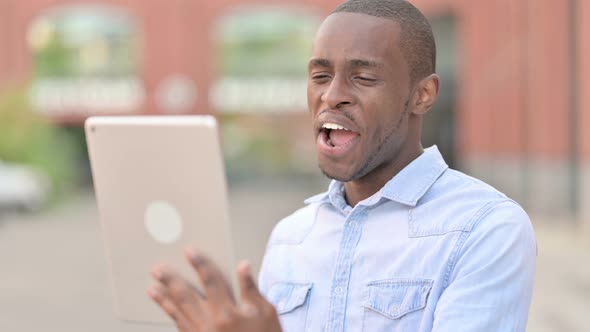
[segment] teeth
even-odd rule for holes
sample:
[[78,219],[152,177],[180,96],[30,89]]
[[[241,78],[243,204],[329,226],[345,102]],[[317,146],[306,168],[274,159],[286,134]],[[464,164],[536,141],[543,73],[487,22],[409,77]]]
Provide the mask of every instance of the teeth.
[[348,130],[346,131],[350,130],[340,125],[332,123],[324,123],[322,127],[323,129],[340,130]]

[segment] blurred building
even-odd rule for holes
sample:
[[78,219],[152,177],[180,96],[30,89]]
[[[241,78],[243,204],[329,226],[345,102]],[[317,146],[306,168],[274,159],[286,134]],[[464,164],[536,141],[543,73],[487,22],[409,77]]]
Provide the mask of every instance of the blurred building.
[[[49,119],[62,125],[80,125],[89,114],[160,114],[211,113],[226,114],[229,118],[249,115],[254,127],[270,125],[259,118],[272,117],[279,120],[270,124],[297,136],[299,125],[305,126],[305,65],[313,32],[323,17],[340,2],[335,0],[271,1],[222,0],[218,1],[182,0],[157,1],[109,0],[91,2],[68,0],[0,0],[0,92],[3,85],[29,82],[31,103]],[[439,71],[443,79],[441,101],[427,119],[425,142],[438,144],[454,166],[499,187],[534,212],[590,217],[590,174],[590,39],[582,37],[590,35],[590,2],[582,0],[506,0],[488,1],[448,0],[413,0],[431,18],[438,39]],[[291,149],[313,156],[301,143],[290,142]]]

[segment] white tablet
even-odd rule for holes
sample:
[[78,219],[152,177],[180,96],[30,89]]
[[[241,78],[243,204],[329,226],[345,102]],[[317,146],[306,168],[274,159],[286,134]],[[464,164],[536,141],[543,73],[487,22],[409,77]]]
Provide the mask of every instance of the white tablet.
[[228,212],[225,175],[215,118],[211,116],[114,116],[110,117],[90,117],[85,124],[85,128],[94,185],[114,295],[115,312],[121,319],[144,322],[172,322],[146,294],[147,287],[153,283],[150,272],[155,263],[167,262],[191,280],[196,280],[196,275],[185,260],[183,253],[185,246],[196,246],[217,262],[231,280],[234,276],[234,260]]

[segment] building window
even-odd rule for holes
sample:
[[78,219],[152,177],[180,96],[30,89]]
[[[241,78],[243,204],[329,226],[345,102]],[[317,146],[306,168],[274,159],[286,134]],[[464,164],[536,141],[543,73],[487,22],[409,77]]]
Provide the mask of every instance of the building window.
[[30,98],[35,109],[51,117],[72,116],[79,118],[98,113],[135,113],[143,103],[145,92],[139,79],[138,30],[134,19],[122,10],[104,6],[78,5],[52,9],[40,15],[31,22],[28,32],[27,40],[33,59],[33,79]]
[[218,61],[217,66],[218,77],[211,91],[211,102],[214,110],[224,112],[252,113],[269,112],[302,111],[306,109],[306,70],[311,50],[312,40],[320,18],[307,12],[288,9],[251,9],[247,11],[228,15],[221,19],[215,30],[215,39],[218,45],[217,54]]

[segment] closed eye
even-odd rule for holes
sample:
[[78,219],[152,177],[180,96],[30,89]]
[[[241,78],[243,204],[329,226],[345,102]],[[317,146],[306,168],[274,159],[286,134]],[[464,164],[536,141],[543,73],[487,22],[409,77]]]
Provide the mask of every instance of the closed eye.
[[326,82],[331,78],[330,75],[326,74],[314,74],[316,75],[312,75],[311,78],[312,80],[319,83]]
[[355,79],[368,82],[376,82],[377,80],[372,78],[364,77],[356,77]]
[[360,84],[366,86],[372,86],[376,85],[379,81],[379,80],[374,78],[362,76],[356,76],[352,79]]

